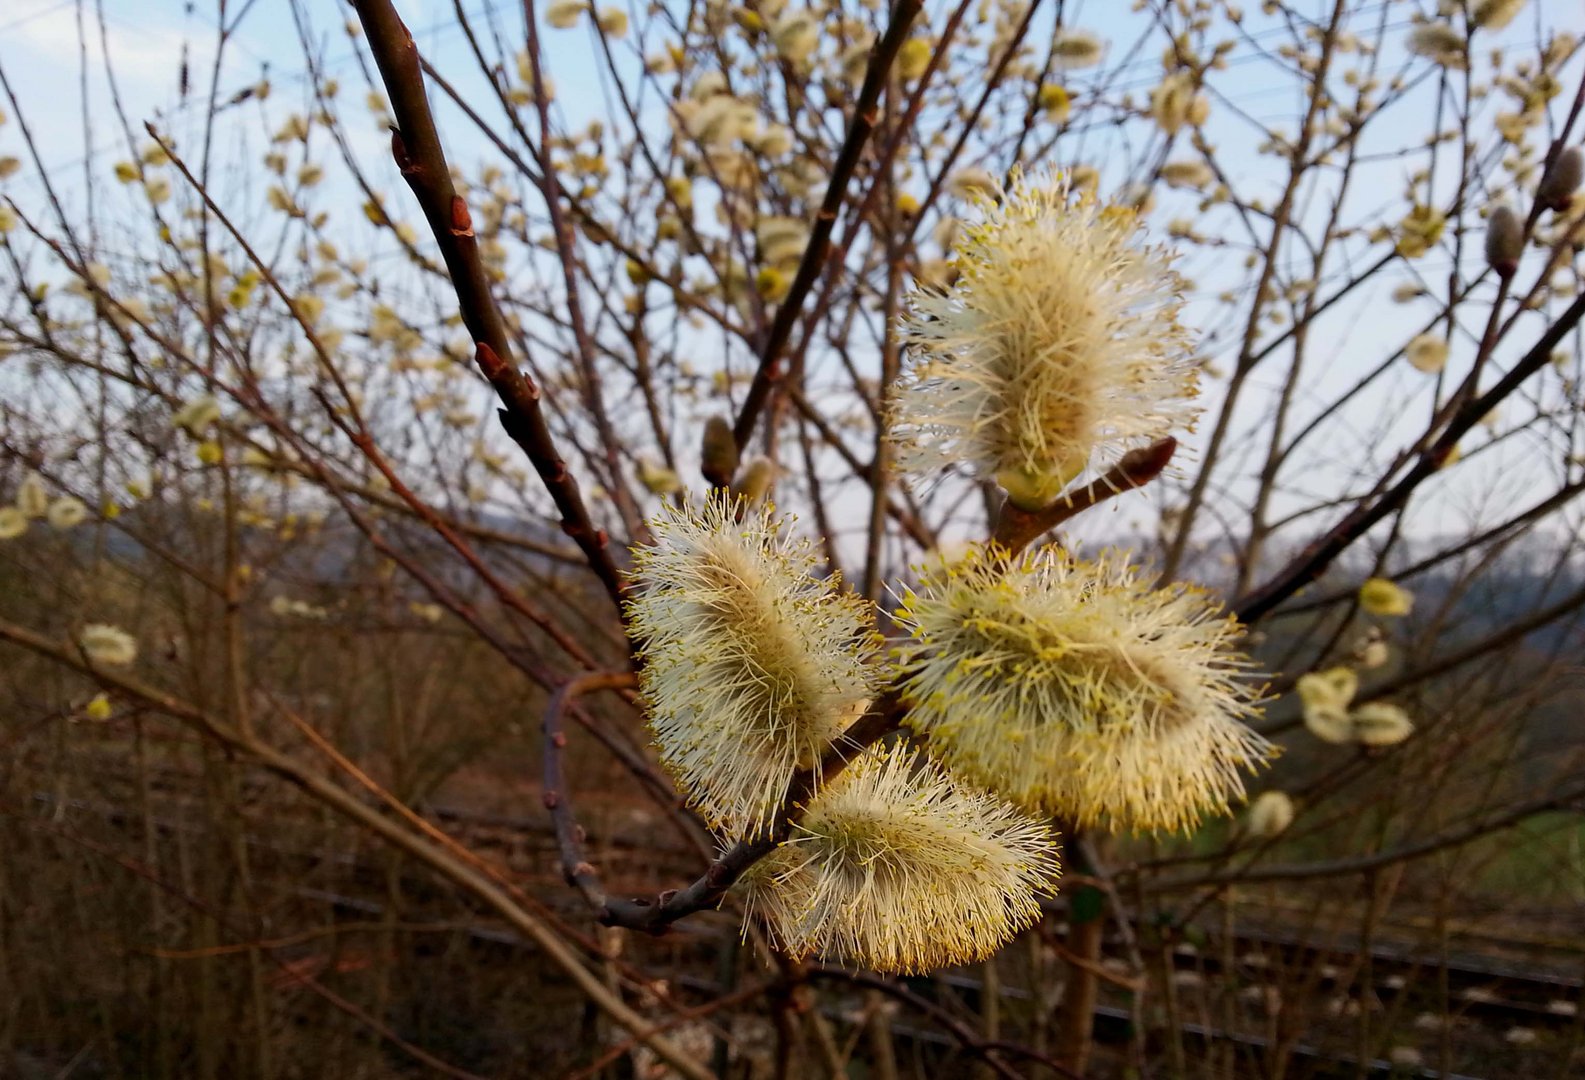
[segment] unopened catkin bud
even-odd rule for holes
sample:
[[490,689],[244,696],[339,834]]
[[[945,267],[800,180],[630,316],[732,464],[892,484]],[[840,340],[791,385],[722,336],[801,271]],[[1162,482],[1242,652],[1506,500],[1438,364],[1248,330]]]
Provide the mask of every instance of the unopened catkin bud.
[[1500,205],[1493,210],[1488,221],[1485,242],[1485,253],[1488,262],[1500,277],[1508,279],[1516,272],[1523,245],[1523,225],[1515,211],[1506,205]]
[[1269,838],[1279,835],[1291,825],[1295,814],[1295,808],[1290,797],[1281,791],[1268,791],[1263,793],[1251,803],[1247,817],[1246,826],[1250,835],[1256,838]]
[[1568,147],[1558,158],[1542,179],[1536,194],[1537,200],[1545,209],[1560,211],[1566,208],[1585,175],[1585,156],[1578,147]]
[[775,478],[775,465],[766,457],[757,457],[748,464],[731,488],[731,492],[734,497],[750,505],[754,504],[767,495]]
[[739,454],[731,424],[722,417],[714,416],[707,422],[702,441],[701,470],[705,479],[715,487],[724,487],[730,484],[737,470]]

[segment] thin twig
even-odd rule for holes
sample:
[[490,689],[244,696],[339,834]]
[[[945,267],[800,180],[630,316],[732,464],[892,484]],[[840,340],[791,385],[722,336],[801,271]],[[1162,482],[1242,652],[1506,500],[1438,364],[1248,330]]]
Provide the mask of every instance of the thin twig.
[[390,0],[358,0],[354,5],[388,94],[397,126],[392,132],[392,152],[400,171],[417,199],[444,258],[459,304],[461,316],[475,343],[477,365],[502,401],[501,420],[508,434],[524,450],[561,514],[563,530],[573,539],[614,601],[620,608],[625,583],[612,555],[607,534],[594,524],[576,482],[557,449],[541,407],[539,387],[513,363],[510,339],[479,251],[466,201],[457,194],[427,99],[416,45]]
[[636,676],[629,672],[595,673],[570,680],[552,695],[542,718],[543,748],[543,803],[552,816],[564,879],[579,891],[597,915],[605,909],[606,899],[598,872],[587,860],[584,849],[585,834],[574,813],[563,764],[566,741],[563,718],[570,703],[585,694],[604,689],[632,688],[637,684]]
[[760,353],[760,361],[732,431],[740,453],[745,449],[761,414],[785,373],[783,352],[804,301],[824,265],[837,215],[865,146],[875,126],[879,99],[894,61],[922,7],[922,0],[898,0],[886,33],[872,51],[848,131],[832,170],[825,195],[812,227],[810,237],[790,290],[779,306]]
[[866,713],[845,732],[822,759],[817,768],[800,771],[790,783],[788,793],[776,815],[776,826],[757,839],[739,841],[709,865],[700,877],[683,889],[666,891],[655,897],[623,901],[607,900],[602,921],[610,925],[660,934],[683,917],[718,906],[726,893],[748,868],[776,849],[789,834],[804,805],[819,784],[831,782],[858,753],[896,729],[904,706],[893,692],[879,697]]
[[999,1075],[1014,1080],[1023,1080],[1022,1076],[996,1055],[1005,1054],[1036,1062],[1062,1076],[1078,1079],[1078,1075],[1051,1058],[1030,1047],[1001,1040],[987,1040],[940,1005],[911,991],[894,980],[870,973],[812,964],[807,969],[807,977],[846,982],[879,990],[940,1023],[967,1051],[984,1062]]
[[1404,477],[1375,502],[1359,505],[1265,584],[1239,598],[1233,606],[1234,612],[1245,624],[1258,620],[1298,590],[1319,576],[1343,550],[1408,500],[1417,487],[1444,465],[1460,439],[1527,379],[1549,363],[1552,352],[1585,315],[1585,296],[1577,297],[1551,327],[1539,338],[1529,351],[1490,391],[1468,401],[1448,422],[1441,435],[1430,442]]

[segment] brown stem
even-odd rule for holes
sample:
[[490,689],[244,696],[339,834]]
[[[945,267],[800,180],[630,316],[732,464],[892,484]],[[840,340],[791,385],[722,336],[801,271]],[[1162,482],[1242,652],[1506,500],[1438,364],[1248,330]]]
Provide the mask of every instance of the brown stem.
[[1098,917],[1084,922],[1070,922],[1064,952],[1070,968],[1059,1019],[1058,1044],[1061,1048],[1061,1063],[1078,1076],[1085,1073],[1093,1047],[1093,1030],[1094,1014],[1098,999],[1098,971],[1104,921]]
[[539,387],[513,363],[508,330],[490,288],[490,281],[479,252],[466,201],[457,194],[426,96],[418,52],[410,34],[389,0],[357,0],[355,7],[388,94],[397,126],[392,132],[392,155],[418,202],[441,251],[458,298],[460,314],[475,343],[477,365],[502,401],[501,420],[507,432],[526,453],[562,516],[562,529],[573,539],[614,601],[621,603],[625,582],[614,561],[605,530],[595,527],[575,481],[558,451],[542,410]]
[[1178,442],[1170,436],[1148,446],[1129,451],[1114,467],[1101,477],[1043,510],[1031,512],[1022,510],[1005,500],[998,515],[992,541],[1016,555],[1041,535],[1081,513],[1126,491],[1143,486],[1159,475],[1173,458]]
[[714,861],[698,879],[683,889],[664,892],[655,897],[623,901],[607,900],[600,920],[606,924],[658,934],[683,917],[718,906],[726,893],[748,868],[776,849],[790,834],[794,821],[818,784],[831,782],[857,754],[897,728],[904,705],[894,693],[888,693],[876,700],[865,714],[849,728],[828,751],[817,768],[804,770],[795,776],[775,818],[778,824],[758,839],[739,841]]
[[595,913],[604,911],[606,899],[598,872],[587,860],[584,848],[585,832],[576,819],[562,761],[566,742],[563,720],[568,705],[579,696],[599,690],[636,687],[636,676],[629,672],[589,674],[567,682],[553,694],[542,718],[543,746],[543,801],[552,818],[564,877],[568,884],[578,889]]

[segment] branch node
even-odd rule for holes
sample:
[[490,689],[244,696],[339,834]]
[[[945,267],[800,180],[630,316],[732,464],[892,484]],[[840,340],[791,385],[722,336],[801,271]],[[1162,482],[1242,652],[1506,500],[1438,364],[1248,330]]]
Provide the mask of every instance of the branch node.
[[400,130],[395,127],[391,127],[391,151],[393,159],[401,174],[405,177],[416,175],[422,171],[422,167],[413,160]]
[[476,344],[476,364],[487,379],[493,382],[505,371],[505,365],[499,356],[488,343],[479,340]]
[[470,238],[475,235],[471,222],[471,216],[466,201],[460,196],[454,195],[451,201],[450,213],[451,217],[450,231],[453,236],[461,238],[466,237]]

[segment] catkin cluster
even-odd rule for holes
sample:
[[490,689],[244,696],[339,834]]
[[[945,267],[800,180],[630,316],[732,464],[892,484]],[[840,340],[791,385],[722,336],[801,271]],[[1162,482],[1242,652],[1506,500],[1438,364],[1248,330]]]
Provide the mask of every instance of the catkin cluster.
[[[1039,898],[1056,884],[1055,834],[1047,822],[1149,830],[1186,828],[1244,796],[1244,775],[1272,751],[1245,723],[1258,709],[1235,625],[1198,589],[1147,586],[1118,554],[1083,563],[1055,547],[1017,558],[996,547],[924,569],[894,616],[908,636],[883,650],[872,605],[844,589],[837,573],[819,577],[811,545],[795,540],[767,503],[720,494],[663,511],[653,524],[653,545],[637,550],[628,622],[641,656],[641,686],[659,756],[724,843],[771,834],[786,839],[738,883],[747,916],[762,919],[779,949],[888,971],[913,972],[984,959],[1039,916]],[[1195,378],[1167,254],[1139,243],[1133,213],[1071,192],[1061,179],[995,190],[977,198],[983,220],[966,228],[955,254],[958,276],[948,292],[916,290],[905,329],[916,355],[899,387],[892,431],[902,464],[916,473],[956,465],[999,484],[1023,511],[1046,508],[1091,465],[1192,422]],[[915,744],[877,742],[837,771],[820,769],[874,699],[903,700]]]
[[986,958],[1038,915],[1037,897],[1056,877],[1050,828],[991,794],[963,786],[933,762],[893,748],[871,748],[827,784],[817,775],[820,764],[886,677],[868,603],[842,590],[838,577],[816,578],[809,546],[785,537],[770,507],[715,497],[699,509],[668,510],[653,523],[654,544],[637,552],[630,629],[640,644],[641,686],[660,757],[724,842],[777,827],[795,773],[815,769],[815,786],[793,838],[755,868],[742,887],[749,913],[763,916],[780,947],[797,956],[815,953],[889,971],[917,971]]

